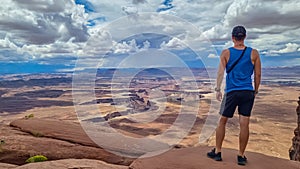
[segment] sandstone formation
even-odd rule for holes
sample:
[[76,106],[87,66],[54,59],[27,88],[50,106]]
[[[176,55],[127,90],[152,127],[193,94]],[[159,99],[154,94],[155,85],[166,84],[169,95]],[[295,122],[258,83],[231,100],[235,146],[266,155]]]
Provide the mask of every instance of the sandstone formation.
[[148,158],[141,158],[136,160],[130,165],[129,169],[192,169],[239,169],[243,168],[252,169],[300,169],[300,164],[299,162],[282,159],[274,157],[267,156],[262,154],[250,152],[245,152],[248,159],[248,163],[245,167],[237,165],[236,159],[237,151],[230,149],[223,149],[223,162],[217,162],[213,160],[206,157],[206,152],[210,151],[211,147],[193,147],[195,148],[190,148],[174,149],[163,154],[156,156]]
[[0,168],[3,169],[13,169],[17,167],[17,165],[9,164],[4,163],[0,163]]
[[[53,120],[46,120],[35,118],[24,120],[18,120],[12,123],[15,126],[24,130],[30,131],[34,129],[39,132],[43,132],[44,137],[34,137],[23,134],[21,138],[15,137],[11,139],[7,139],[5,147],[7,152],[11,148],[23,149],[24,152],[40,152],[49,157],[49,161],[39,163],[27,164],[19,166],[0,164],[0,169],[50,169],[54,168],[59,169],[73,169],[77,168],[96,169],[124,169],[128,168],[133,169],[172,169],[176,168],[185,169],[199,168],[208,169],[238,169],[243,168],[236,164],[236,157],[237,151],[230,149],[224,149],[223,154],[223,162],[216,162],[206,157],[206,152],[212,148],[210,147],[195,147],[174,149],[160,155],[154,157],[137,159],[132,163],[133,159],[122,158],[106,152],[102,148],[93,147],[78,130],[75,124],[69,123],[67,127],[59,121]],[[289,169],[300,169],[300,162],[286,160],[257,153],[246,152],[249,161],[246,167],[248,169],[266,169],[270,168],[275,169],[280,169],[284,168]],[[15,159],[19,158],[20,152],[13,152]],[[74,139],[71,133],[80,138]],[[76,145],[67,141],[78,142]],[[5,156],[5,154],[1,154],[0,159]],[[68,132],[62,132],[66,129],[63,127],[67,128]],[[21,131],[12,131],[15,132],[19,132],[21,135]],[[91,145],[89,146],[84,146],[83,144]],[[10,164],[11,160],[6,162]],[[117,164],[121,165],[113,165],[112,163]],[[5,162],[5,160],[1,160],[1,162]],[[123,165],[130,165],[129,167]]]
[[213,160],[206,157],[206,152],[210,150],[212,147],[201,146],[199,147],[174,149],[160,155],[152,157],[146,158],[140,158],[136,160],[129,166],[115,165],[104,162],[103,161],[87,159],[67,159],[50,161],[26,164],[21,166],[15,166],[13,165],[0,163],[0,168],[3,169],[69,169],[176,169],[174,168],[183,169],[191,169],[195,168],[204,169],[239,169],[243,168],[252,169],[300,169],[300,163],[296,161],[291,161],[274,157],[264,155],[259,153],[247,152],[248,163],[245,167],[237,165],[236,161],[236,157],[237,151],[230,149],[223,149],[223,162],[217,162]]
[[297,121],[298,124],[295,130],[294,131],[295,136],[294,137],[292,140],[292,146],[289,151],[290,158],[291,160],[300,161],[300,98],[299,96],[298,106],[296,110],[298,118]]
[[98,147],[86,134],[79,124],[77,123],[63,121],[51,119],[44,120],[46,119],[33,118],[29,118],[31,119],[19,119],[14,121],[10,123],[10,126],[19,128],[20,129],[25,132],[30,133],[34,135],[39,134],[44,137],[53,138],[66,141],[83,145],[87,146]]
[[[123,165],[128,165],[134,160],[127,158],[118,156],[99,147],[88,137],[81,127],[80,124],[52,119],[53,120],[48,119],[48,120],[36,118],[31,118],[29,119],[21,119],[11,122],[11,127],[17,128],[22,131],[14,131],[6,127],[8,131],[12,135],[12,132],[19,132],[11,136],[5,137],[6,143],[4,152],[0,156],[0,161],[20,165],[24,164],[26,159],[33,155],[45,155],[50,160],[55,160],[73,158],[80,159],[82,158],[99,160],[107,162],[107,163]],[[5,131],[3,126],[2,132],[5,136],[7,133]],[[34,136],[27,135],[23,132],[29,133]]]
[[128,169],[128,167],[126,166],[122,166],[109,164],[101,161],[88,159],[66,159],[64,160],[50,161],[44,162],[27,164],[19,167],[13,168],[16,169],[54,169],[52,168],[59,169]]

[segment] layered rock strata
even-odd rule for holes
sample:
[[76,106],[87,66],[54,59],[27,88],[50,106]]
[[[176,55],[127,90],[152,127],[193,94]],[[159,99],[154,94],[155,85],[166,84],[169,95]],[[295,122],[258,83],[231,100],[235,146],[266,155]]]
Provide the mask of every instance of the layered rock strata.
[[300,98],[299,96],[298,105],[298,106],[296,110],[297,114],[297,124],[298,124],[295,130],[294,131],[295,136],[294,137],[292,140],[292,146],[289,151],[289,155],[291,160],[300,161]]

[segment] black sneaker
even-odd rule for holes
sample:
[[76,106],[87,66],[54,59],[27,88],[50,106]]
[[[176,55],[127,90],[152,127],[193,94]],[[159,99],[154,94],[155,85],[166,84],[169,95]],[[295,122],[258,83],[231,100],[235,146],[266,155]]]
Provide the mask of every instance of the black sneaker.
[[210,151],[212,152],[208,152],[207,155],[208,157],[214,159],[216,161],[222,161],[221,152],[215,153],[215,148]]
[[237,157],[238,165],[246,165],[247,161],[247,158],[245,156],[243,157],[239,155]]

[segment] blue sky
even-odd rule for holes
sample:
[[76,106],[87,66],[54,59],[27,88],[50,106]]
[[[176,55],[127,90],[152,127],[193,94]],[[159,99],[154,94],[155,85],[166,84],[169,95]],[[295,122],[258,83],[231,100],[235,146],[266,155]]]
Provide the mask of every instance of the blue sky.
[[[66,72],[81,68],[76,65],[77,57],[86,62],[85,67],[96,60],[98,68],[116,67],[131,55],[137,55],[150,49],[162,50],[177,56],[189,66],[194,67],[204,64],[208,67],[216,67],[218,62],[218,56],[222,50],[232,45],[230,34],[232,27],[236,25],[244,25],[247,29],[247,35],[246,44],[259,50],[264,67],[292,66],[300,65],[300,2],[296,0],[285,1],[281,0],[226,0],[222,1],[214,0],[122,0],[115,1],[109,0],[43,0],[39,1],[31,0],[24,1],[20,0],[7,0],[0,8],[0,73],[26,73],[49,72]],[[166,62],[155,66],[176,66],[175,62],[163,60]],[[150,61],[153,57],[150,53],[143,55],[144,59]],[[133,65],[129,63],[127,67],[135,67],[140,64],[135,61]],[[203,36],[209,43],[202,44]],[[195,27],[198,31],[194,30],[191,25]],[[186,34],[193,34],[193,37]]]

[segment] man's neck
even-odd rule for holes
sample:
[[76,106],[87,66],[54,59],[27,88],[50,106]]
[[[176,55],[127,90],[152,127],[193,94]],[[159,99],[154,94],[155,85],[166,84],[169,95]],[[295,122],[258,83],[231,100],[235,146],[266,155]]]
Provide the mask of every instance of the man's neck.
[[234,48],[240,49],[244,49],[245,48],[244,41],[240,41],[242,42],[235,42],[234,44]]

